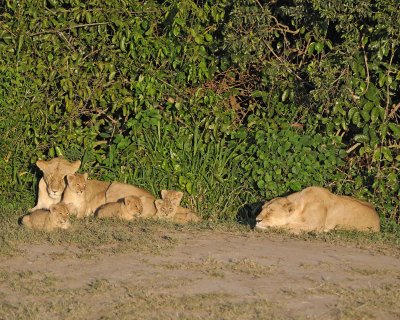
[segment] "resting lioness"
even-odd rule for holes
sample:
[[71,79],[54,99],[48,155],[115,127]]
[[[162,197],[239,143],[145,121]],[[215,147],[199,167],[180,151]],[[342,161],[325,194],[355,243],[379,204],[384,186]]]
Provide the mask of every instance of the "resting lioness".
[[306,231],[326,232],[335,229],[354,230],[380,232],[379,217],[373,206],[366,202],[353,198],[345,196],[335,195],[326,189],[319,187],[310,187],[298,192],[290,195],[286,197],[276,198],[264,204],[261,212],[257,217],[256,228],[264,229],[268,227],[274,227],[283,228],[295,233]]
[[128,196],[116,202],[107,203],[102,206],[95,211],[95,216],[99,218],[109,218],[113,217],[118,218],[124,220],[132,220],[139,217],[143,211],[143,207],[142,202],[140,198],[135,196]]
[[38,209],[49,209],[51,205],[57,203],[61,201],[62,194],[66,186],[65,181],[66,175],[75,173],[79,169],[81,162],[78,160],[74,162],[70,162],[62,158],[55,158],[48,161],[40,160],[37,161],[36,164],[43,173],[43,177],[40,179],[38,189],[38,200],[36,206],[29,210],[30,212],[34,211]]
[[23,226],[33,229],[38,230],[51,231],[55,229],[68,229],[71,225],[69,221],[69,214],[68,209],[66,205],[61,203],[50,205],[50,210],[44,210],[42,209],[36,210],[29,214],[23,217],[21,222]]
[[95,180],[88,180],[88,173],[82,174],[75,173],[71,175],[67,175],[67,186],[64,192],[62,202],[67,204],[71,214],[73,214],[80,218],[86,217],[92,215],[101,206],[110,202],[115,202],[128,196],[136,196],[142,199],[143,211],[142,215],[155,215],[154,198],[150,193],[143,189],[127,184],[116,182],[107,182]]

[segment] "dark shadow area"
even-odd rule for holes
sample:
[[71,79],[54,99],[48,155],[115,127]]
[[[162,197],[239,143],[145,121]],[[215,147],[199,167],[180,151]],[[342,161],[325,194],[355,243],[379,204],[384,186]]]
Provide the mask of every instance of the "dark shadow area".
[[261,212],[262,206],[265,202],[263,201],[260,201],[252,203],[246,204],[238,210],[236,217],[237,222],[240,224],[247,225],[254,229],[254,228],[256,224],[256,219],[257,215]]

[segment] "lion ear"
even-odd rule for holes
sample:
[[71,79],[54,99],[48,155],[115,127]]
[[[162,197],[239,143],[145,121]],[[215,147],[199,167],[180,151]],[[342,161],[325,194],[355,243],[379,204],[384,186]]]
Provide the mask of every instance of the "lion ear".
[[183,197],[183,192],[179,191],[177,193],[177,201],[180,203]]
[[36,163],[36,165],[41,171],[45,171],[47,169],[48,165],[47,161],[42,160],[38,160]]
[[161,198],[164,199],[166,198],[169,192],[167,191],[169,190],[163,190],[165,189],[161,190]]
[[289,214],[292,214],[294,210],[294,206],[293,202],[292,202],[286,198],[285,197],[285,201],[283,205],[283,208],[288,211]]
[[160,209],[164,201],[161,199],[156,199],[154,203],[158,211]]
[[83,176],[86,182],[88,179],[88,173],[84,173]]
[[75,176],[73,175],[75,174],[70,174],[66,176],[67,181],[68,185],[71,185],[73,181]]
[[82,161],[78,160],[71,163],[71,169],[74,171],[71,173],[75,173],[80,168],[81,162]]
[[125,199],[124,197],[122,201],[125,206],[129,206],[130,202],[130,199],[127,197],[125,197]]
[[123,203],[127,206],[129,206],[134,200],[134,196],[126,196],[128,197],[123,198]]

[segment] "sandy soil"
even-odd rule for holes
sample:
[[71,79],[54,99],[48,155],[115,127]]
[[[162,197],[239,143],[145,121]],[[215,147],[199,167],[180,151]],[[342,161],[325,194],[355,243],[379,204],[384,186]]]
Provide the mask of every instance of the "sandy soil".
[[46,244],[22,246],[24,255],[0,258],[0,319],[264,319],[400,319],[400,259],[395,255],[348,245],[336,245],[314,240],[310,241],[294,239],[283,235],[263,234],[252,232],[241,234],[228,232],[199,231],[195,232],[170,232],[161,237],[172,245],[163,253],[145,253],[133,249],[127,252],[88,254],[77,247]]

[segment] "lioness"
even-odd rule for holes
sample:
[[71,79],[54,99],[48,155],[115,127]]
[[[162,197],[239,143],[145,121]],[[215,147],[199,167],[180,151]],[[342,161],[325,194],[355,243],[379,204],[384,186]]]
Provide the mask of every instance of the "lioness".
[[50,210],[46,210],[40,209],[34,211],[28,215],[24,216],[21,221],[23,226],[33,229],[38,230],[51,231],[55,229],[68,229],[71,225],[69,219],[69,214],[68,209],[66,205],[61,203],[57,203],[50,206]]
[[326,189],[319,187],[309,187],[301,191],[290,195],[286,197],[276,198],[264,204],[261,212],[257,217],[256,228],[264,229],[268,227],[276,227],[286,229],[293,233],[299,233],[303,231],[307,231],[326,232],[335,229],[355,230],[379,232],[380,228],[379,217],[373,206],[366,202],[351,197],[335,195]]
[[37,167],[43,172],[43,177],[40,179],[38,189],[38,200],[36,206],[28,210],[32,212],[39,209],[49,209],[51,205],[61,201],[62,194],[66,186],[65,181],[66,175],[75,173],[79,168],[81,163],[79,160],[71,162],[62,158],[54,158],[48,161],[40,160],[36,162]]
[[104,218],[115,217],[124,220],[132,220],[139,217],[143,211],[143,207],[142,202],[140,198],[135,196],[128,196],[116,202],[107,203],[102,206],[95,211],[95,216],[99,218]]
[[98,208],[107,203],[111,202],[115,202],[128,196],[137,196],[142,200],[143,210],[142,215],[154,215],[155,211],[154,202],[155,198],[146,190],[127,184],[116,182],[107,182],[95,180],[89,180],[87,173],[82,174],[74,173],[76,174],[67,175],[67,186],[64,192],[62,202],[67,204],[71,214],[73,214],[80,218],[92,215]]

